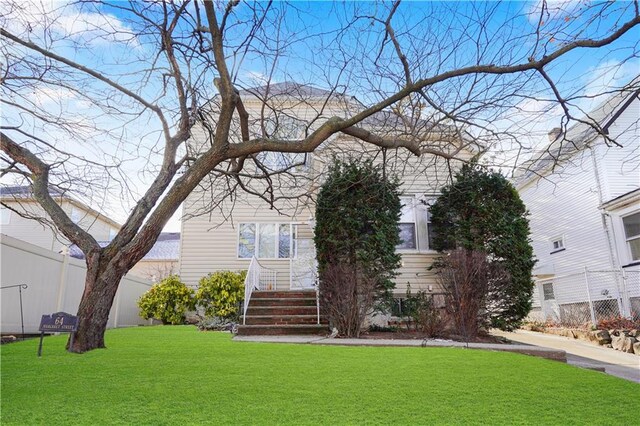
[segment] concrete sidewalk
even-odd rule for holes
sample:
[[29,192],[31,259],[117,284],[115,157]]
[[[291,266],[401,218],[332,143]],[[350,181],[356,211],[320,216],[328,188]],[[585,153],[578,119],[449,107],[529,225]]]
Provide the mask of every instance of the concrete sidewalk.
[[566,351],[568,363],[574,365],[586,368],[604,368],[605,373],[640,383],[640,356],[613,350],[582,341],[561,336],[540,333],[521,330],[514,332],[504,332],[493,329],[492,334],[523,344],[539,346]]
[[450,340],[434,339],[427,340],[417,339],[413,340],[409,339],[356,339],[330,338],[319,336],[272,336],[265,335],[261,336],[235,336],[232,340],[243,342],[282,343],[346,346],[413,347],[453,347],[513,352],[550,359],[563,362],[567,362],[565,351],[561,350],[521,344],[503,344],[471,343],[467,344]]

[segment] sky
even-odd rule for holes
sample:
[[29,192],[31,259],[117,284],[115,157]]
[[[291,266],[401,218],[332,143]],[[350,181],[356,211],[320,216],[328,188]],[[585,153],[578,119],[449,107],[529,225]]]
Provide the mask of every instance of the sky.
[[[262,84],[268,78],[273,82],[293,80],[325,87],[335,81],[365,104],[373,103],[403,85],[402,72],[392,45],[387,43],[374,67],[370,64],[379,51],[382,24],[368,16],[386,17],[391,3],[367,2],[333,4],[328,2],[293,2],[286,7],[285,19],[265,22],[263,33],[256,34],[256,49],[236,49],[247,34],[247,26],[252,10],[241,3],[237,9],[229,41],[228,60],[236,83],[242,87]],[[74,75],[70,81],[88,90],[74,91],[61,86],[38,85],[21,89],[21,100],[54,116],[74,117],[72,129],[38,124],[7,104],[2,105],[2,125],[19,123],[47,136],[59,150],[77,153],[95,162],[96,166],[75,164],[76,169],[105,183],[102,194],[96,189],[92,196],[100,201],[95,206],[122,223],[129,209],[154,176],[160,159],[161,140],[157,118],[126,98],[112,98],[97,105],[90,99],[111,96],[99,85],[86,86]],[[404,2],[392,20],[402,49],[407,53],[414,75],[427,76],[470,63],[481,54],[483,60],[507,61],[521,58],[534,47],[530,35],[539,24],[541,2],[469,3]],[[175,97],[163,91],[163,77],[146,75],[145,66],[154,55],[149,36],[133,37],[139,23],[132,15],[121,10],[126,3],[113,2],[110,7],[68,5],[60,1],[42,1],[11,6],[11,2],[0,2],[0,23],[9,31],[27,34],[37,44],[50,46],[55,52],[115,77],[124,86],[140,87],[139,94],[174,112]],[[640,73],[637,55],[640,32],[638,27],[611,46],[597,50],[577,50],[549,67],[548,72],[565,96],[574,95],[571,112],[579,115],[592,109],[606,97],[599,95],[608,88],[625,84]],[[562,110],[537,78],[536,91],[529,89],[509,100],[511,107],[508,113],[473,111],[471,102],[460,109],[481,124],[501,132],[516,128],[519,143],[528,149],[518,158],[521,162],[546,143],[546,132],[560,123]],[[618,24],[630,2],[618,2],[599,17],[591,11],[592,1],[548,1],[537,56],[553,50],[569,41],[564,36],[577,27],[593,22],[582,36],[597,38]],[[461,79],[448,86],[443,85],[433,88],[433,95],[449,108],[456,109],[461,96],[472,92],[477,99],[485,101],[500,90],[514,90],[486,79],[477,84],[486,84],[485,92],[472,88],[469,80]],[[513,141],[503,141],[487,157],[510,164],[515,161]],[[211,83],[215,73],[209,69],[200,77],[205,96],[213,96],[216,90]],[[180,231],[179,212],[167,224],[166,231]],[[483,52],[479,53],[470,40],[487,40]],[[285,4],[275,2],[272,17],[284,12]],[[107,169],[98,174],[99,164],[117,164],[119,169]],[[482,16],[489,17],[481,26],[473,23]],[[347,31],[339,31],[346,21],[352,23]],[[41,28],[46,25],[50,30],[45,38]],[[278,55],[268,49],[279,46]],[[43,148],[42,155],[52,155]]]

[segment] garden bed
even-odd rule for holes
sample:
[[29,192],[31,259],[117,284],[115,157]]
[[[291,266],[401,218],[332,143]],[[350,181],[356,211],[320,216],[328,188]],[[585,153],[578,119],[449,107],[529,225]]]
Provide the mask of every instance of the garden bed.
[[486,343],[497,344],[510,343],[507,339],[497,336],[487,334],[483,334],[471,339],[467,339],[463,336],[452,334],[445,334],[435,337],[423,332],[411,330],[389,330],[387,331],[369,331],[361,333],[360,338],[369,339],[387,339],[396,340],[400,339],[415,340],[422,340],[426,339],[430,340],[435,339],[450,340],[459,342],[480,343]]

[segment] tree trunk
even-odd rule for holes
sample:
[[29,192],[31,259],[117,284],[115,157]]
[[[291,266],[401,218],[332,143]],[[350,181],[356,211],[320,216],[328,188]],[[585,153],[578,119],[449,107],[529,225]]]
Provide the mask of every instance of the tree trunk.
[[[104,337],[112,304],[120,282],[126,271],[119,271],[114,267],[109,265],[105,268],[101,268],[99,260],[95,259],[91,261],[87,260],[88,267],[83,295],[78,308],[79,326],[74,338],[73,345],[69,350],[76,353],[83,353],[94,349],[105,348]],[[69,339],[67,346],[71,343]]]

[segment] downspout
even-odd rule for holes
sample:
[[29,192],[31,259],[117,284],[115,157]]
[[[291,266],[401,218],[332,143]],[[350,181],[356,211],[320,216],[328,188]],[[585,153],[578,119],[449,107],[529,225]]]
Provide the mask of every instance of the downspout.
[[[604,210],[600,209],[601,220],[608,244],[609,258],[612,269],[617,269],[619,266],[616,255],[614,242],[612,240],[611,230],[609,228],[608,214]],[[595,151],[591,145],[588,147],[592,160],[597,189],[599,205],[603,204],[603,192],[600,177],[599,163]]]
[[[623,297],[625,290],[626,282],[625,284],[624,272],[618,262],[617,252],[617,248],[613,239],[616,236],[612,235],[613,229],[609,228],[610,215],[604,209],[599,207],[601,218],[608,245],[610,262],[613,271],[613,275],[617,292],[617,296],[616,297],[619,308],[620,314],[625,315],[627,310]],[[590,146],[589,148],[591,155],[594,168],[594,172],[597,184],[599,203],[600,207],[604,203],[600,178],[599,163],[595,154],[594,149]],[[585,267],[585,278],[589,274]],[[617,272],[618,269],[623,272],[621,276]]]

